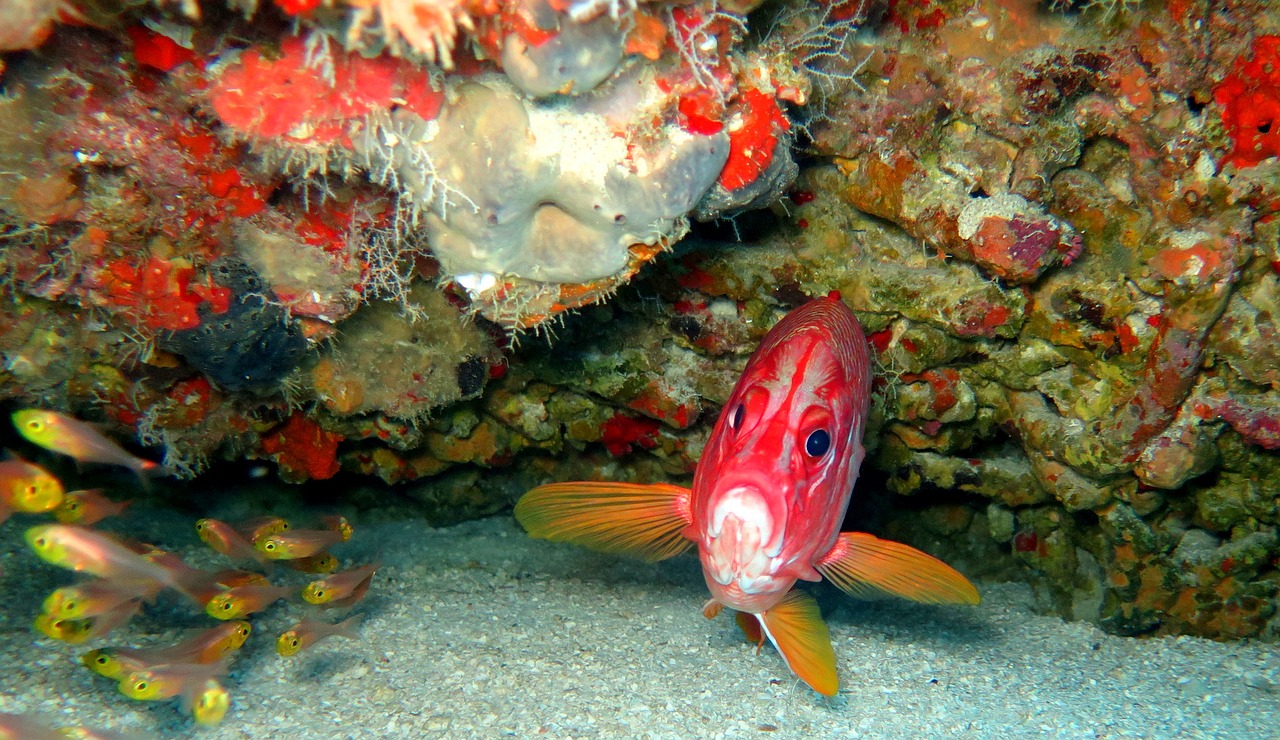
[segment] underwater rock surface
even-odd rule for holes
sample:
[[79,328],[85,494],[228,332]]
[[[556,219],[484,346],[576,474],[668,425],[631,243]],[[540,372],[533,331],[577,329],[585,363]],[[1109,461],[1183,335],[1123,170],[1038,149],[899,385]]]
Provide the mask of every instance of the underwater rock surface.
[[[878,356],[880,377],[861,490],[848,525],[919,545],[976,576],[1029,580],[1039,609],[1122,633],[1280,638],[1280,330],[1280,115],[1280,11],[1265,1],[1067,2],[929,0],[909,3],[695,5],[580,3],[559,11],[546,4],[439,2],[432,29],[413,13],[376,17],[411,4],[274,3],[245,18],[212,5],[199,20],[172,8],[86,6],[83,28],[36,12],[0,42],[39,54],[4,56],[0,128],[0,398],[11,405],[62,408],[149,447],[170,471],[191,478],[223,459],[261,458],[289,481],[325,480],[345,471],[396,485],[385,498],[417,502],[436,524],[502,511],[526,488],[554,479],[687,480],[726,392],[766,328],[805,298],[837,289],[863,322]],[[524,111],[592,112],[592,132],[614,124],[636,200],[655,198],[638,151],[660,162],[668,141],[717,141],[670,207],[641,209],[663,234],[637,235],[593,208],[601,179],[581,178],[564,200],[611,239],[602,261],[558,254],[551,272],[519,237],[502,243],[518,257],[489,261],[484,237],[448,256],[432,253],[442,224],[473,220],[474,234],[498,227],[466,209],[466,177],[451,182],[431,168],[455,155],[495,205],[507,191],[546,211],[545,193],[507,169],[483,170],[495,143],[438,137],[442,110],[471,110],[468,75],[498,75],[505,64],[521,70],[501,98]],[[615,120],[628,99],[609,86],[630,80],[661,101],[645,122]],[[692,217],[733,213],[734,224],[702,228],[664,255]],[[230,259],[249,266],[263,285],[252,288],[218,268]],[[527,170],[548,164],[528,140],[511,157]],[[590,53],[565,66],[569,46],[588,36]]]

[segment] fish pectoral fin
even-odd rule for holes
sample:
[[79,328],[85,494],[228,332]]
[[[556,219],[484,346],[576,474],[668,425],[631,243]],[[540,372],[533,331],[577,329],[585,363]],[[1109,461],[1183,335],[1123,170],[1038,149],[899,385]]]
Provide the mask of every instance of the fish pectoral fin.
[[745,612],[735,612],[734,617],[736,623],[747,641],[755,644],[757,655],[764,644],[765,637],[758,618],[753,614]]
[[816,600],[802,592],[793,590],[786,595],[781,603],[756,616],[765,634],[782,655],[787,665],[797,676],[818,693],[834,697],[839,688],[835,656],[828,629],[822,618]]
[[981,601],[977,590],[963,575],[936,558],[904,544],[877,538],[867,533],[842,532],[834,548],[814,566],[838,588],[855,597],[873,597],[887,593],[922,603],[976,605]]
[[538,486],[524,495],[515,506],[515,516],[531,536],[558,542],[569,542],[604,552],[630,554],[652,562],[672,557],[688,549],[693,544],[682,535],[692,520],[689,489],[673,485],[602,482],[567,482]]

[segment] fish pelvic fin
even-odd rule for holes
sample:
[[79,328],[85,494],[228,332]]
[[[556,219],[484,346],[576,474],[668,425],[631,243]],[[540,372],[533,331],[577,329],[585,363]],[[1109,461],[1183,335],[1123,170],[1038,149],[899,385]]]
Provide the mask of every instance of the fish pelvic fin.
[[[814,690],[825,696],[835,696],[839,688],[835,656],[828,629],[822,618],[816,600],[800,591],[793,590],[777,605],[755,616],[767,637],[777,649],[792,672]],[[739,619],[739,625],[749,639],[753,636]]]
[[566,482],[538,486],[524,495],[515,506],[515,517],[532,537],[581,545],[602,552],[628,554],[652,562],[670,558],[688,549],[693,544],[682,535],[692,520],[689,489],[673,485],[602,482]]
[[759,619],[755,615],[745,612],[735,612],[734,617],[736,624],[742,632],[745,640],[755,645],[758,654],[766,638],[762,630]]
[[865,533],[842,532],[834,548],[815,565],[818,571],[840,589],[855,597],[874,597],[886,593],[923,603],[977,605],[981,600],[975,587],[960,573],[936,558],[904,544],[881,539]]

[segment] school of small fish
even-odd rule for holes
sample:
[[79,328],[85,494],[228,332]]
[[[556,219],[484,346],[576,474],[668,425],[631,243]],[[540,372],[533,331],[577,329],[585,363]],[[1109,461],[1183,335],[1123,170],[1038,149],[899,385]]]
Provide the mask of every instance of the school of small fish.
[[[225,682],[231,663],[254,631],[247,618],[284,599],[316,612],[331,609],[348,612],[364,598],[380,565],[375,563],[338,572],[339,560],[328,549],[351,539],[353,528],[344,516],[323,517],[316,529],[297,529],[281,517],[263,516],[234,524],[208,518],[197,521],[194,531],[209,548],[231,561],[232,569],[207,570],[191,566],[176,554],[92,527],[101,521],[122,516],[132,502],[115,500],[98,489],[65,492],[62,481],[39,466],[8,451],[0,464],[0,524],[15,514],[52,516],[54,521],[29,527],[24,537],[33,554],[48,563],[89,577],[55,590],[45,598],[33,626],[45,636],[74,646],[100,639],[128,624],[142,609],[168,590],[219,622],[172,645],[141,648],[107,644],[82,653],[80,663],[116,684],[120,693],[136,701],[176,701],[198,726],[219,725],[232,704]],[[81,463],[120,466],[132,471],[145,487],[148,476],[161,472],[157,464],[134,456],[88,424],[53,411],[25,409],[11,415],[15,427],[28,442]],[[276,639],[278,655],[290,657],[331,636],[358,639],[359,614],[336,623],[305,617]],[[0,737],[113,737],[117,735],[81,728],[49,729],[34,718],[0,713]],[[302,585],[274,585],[260,569],[284,563],[294,572],[321,576]]]

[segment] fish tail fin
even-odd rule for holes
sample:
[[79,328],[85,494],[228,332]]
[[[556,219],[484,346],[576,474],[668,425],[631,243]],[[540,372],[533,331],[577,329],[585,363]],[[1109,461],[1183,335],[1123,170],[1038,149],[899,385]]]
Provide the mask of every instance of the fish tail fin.
[[768,639],[777,649],[792,672],[818,693],[827,696],[834,696],[839,688],[835,656],[828,629],[822,618],[816,600],[802,592],[793,590],[777,605],[755,616]]
[[975,587],[959,572],[932,556],[901,543],[880,539],[866,533],[842,532],[834,548],[816,564],[817,570],[837,587],[855,597],[867,597],[886,593],[923,603],[977,605],[981,600]]
[[135,458],[135,462],[128,467],[134,474],[143,490],[147,492],[151,490],[151,478],[170,474],[170,470],[157,462],[141,458]]
[[364,614],[355,614],[334,625],[334,635],[342,637],[352,640],[360,640],[361,638],[358,632],[359,627],[364,618]]
[[603,552],[631,554],[652,562],[672,557],[688,549],[693,544],[682,535],[692,520],[689,489],[665,484],[642,484],[607,482],[569,482],[543,485],[530,490],[516,503],[514,515],[531,536],[558,542],[570,542]]
[[202,606],[215,594],[222,590],[217,581],[217,574],[188,566],[182,558],[176,554],[162,552],[153,556],[152,560],[165,571],[165,579],[161,582],[164,587],[171,588],[196,603]]

